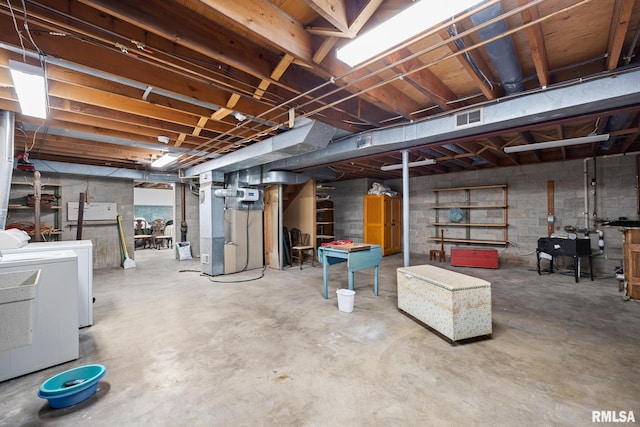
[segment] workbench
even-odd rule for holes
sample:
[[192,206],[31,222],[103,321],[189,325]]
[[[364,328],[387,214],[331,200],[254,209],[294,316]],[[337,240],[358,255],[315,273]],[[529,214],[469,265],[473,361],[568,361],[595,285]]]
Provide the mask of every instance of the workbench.
[[588,257],[589,261],[589,265],[590,277],[592,281],[594,280],[593,273],[593,263],[590,245],[590,241],[588,238],[580,239],[568,239],[562,238],[549,237],[538,239],[538,246],[536,250],[537,266],[538,275],[541,275],[540,258],[548,258],[550,263],[549,272],[554,273],[554,258],[564,256],[573,258],[574,277],[577,284],[581,274],[581,257]]
[[339,263],[347,262],[348,276],[348,286],[350,290],[354,290],[354,272],[369,268],[375,268],[374,283],[374,295],[378,296],[378,287],[379,265],[382,258],[382,247],[379,245],[369,244],[363,245],[353,244],[351,245],[346,245],[342,248],[335,246],[322,246],[318,248],[318,260],[323,266],[323,295],[326,300],[328,297],[328,266]]

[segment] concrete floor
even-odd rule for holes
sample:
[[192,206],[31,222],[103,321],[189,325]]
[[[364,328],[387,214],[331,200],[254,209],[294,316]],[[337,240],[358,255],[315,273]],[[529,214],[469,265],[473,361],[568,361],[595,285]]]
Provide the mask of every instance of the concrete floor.
[[[592,422],[592,411],[632,411],[640,423],[640,303],[623,301],[613,278],[583,279],[576,284],[570,275],[540,275],[524,267],[504,266],[497,270],[458,268],[454,270],[492,281],[493,305],[493,338],[454,346],[397,310],[395,269],[403,264],[401,254],[383,258],[380,296],[373,297],[373,270],[356,273],[356,296],[354,313],[342,313],[337,309],[336,286],[347,287],[344,264],[330,267],[330,299],[321,297],[322,268],[305,265],[304,269],[266,270],[261,280],[218,284],[189,270],[200,268],[197,262],[173,260],[172,251],[138,250],[136,269],[108,269],[94,272],[94,326],[80,330],[80,360],[0,383],[0,426],[78,425],[105,426],[125,425],[146,426],[444,426],[585,425]],[[63,370],[88,363],[101,363],[108,369],[96,395],[72,408],[53,410],[35,394],[42,381]],[[260,269],[219,280],[258,277]],[[423,256],[412,256],[412,265],[428,263]]]

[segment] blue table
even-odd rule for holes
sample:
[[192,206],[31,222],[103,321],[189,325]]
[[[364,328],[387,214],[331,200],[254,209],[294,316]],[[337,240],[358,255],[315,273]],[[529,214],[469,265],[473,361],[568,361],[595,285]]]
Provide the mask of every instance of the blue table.
[[349,251],[332,247],[318,247],[318,259],[323,265],[323,281],[324,291],[323,295],[326,300],[328,297],[328,266],[337,263],[347,262],[348,274],[348,283],[349,289],[354,290],[354,272],[368,268],[375,267],[374,290],[374,295],[378,296],[378,279],[379,265],[382,258],[382,250],[381,246],[371,244],[369,249]]

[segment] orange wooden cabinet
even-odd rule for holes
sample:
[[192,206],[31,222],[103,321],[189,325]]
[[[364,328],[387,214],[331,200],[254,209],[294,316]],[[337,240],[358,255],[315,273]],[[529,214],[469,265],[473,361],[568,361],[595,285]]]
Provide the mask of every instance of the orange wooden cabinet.
[[633,299],[640,299],[640,229],[628,229],[624,231],[624,271],[627,290],[627,295]]
[[401,197],[391,197],[387,195],[364,195],[364,243],[375,244],[382,246],[382,250],[383,256],[400,252],[402,247],[401,244],[402,227],[401,220],[402,214]]

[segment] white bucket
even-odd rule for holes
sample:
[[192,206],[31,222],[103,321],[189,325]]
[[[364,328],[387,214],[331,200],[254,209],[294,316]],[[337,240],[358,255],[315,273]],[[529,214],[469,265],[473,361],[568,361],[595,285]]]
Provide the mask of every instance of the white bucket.
[[347,289],[337,289],[336,294],[337,292],[338,307],[340,311],[345,312],[353,312],[355,291]]

